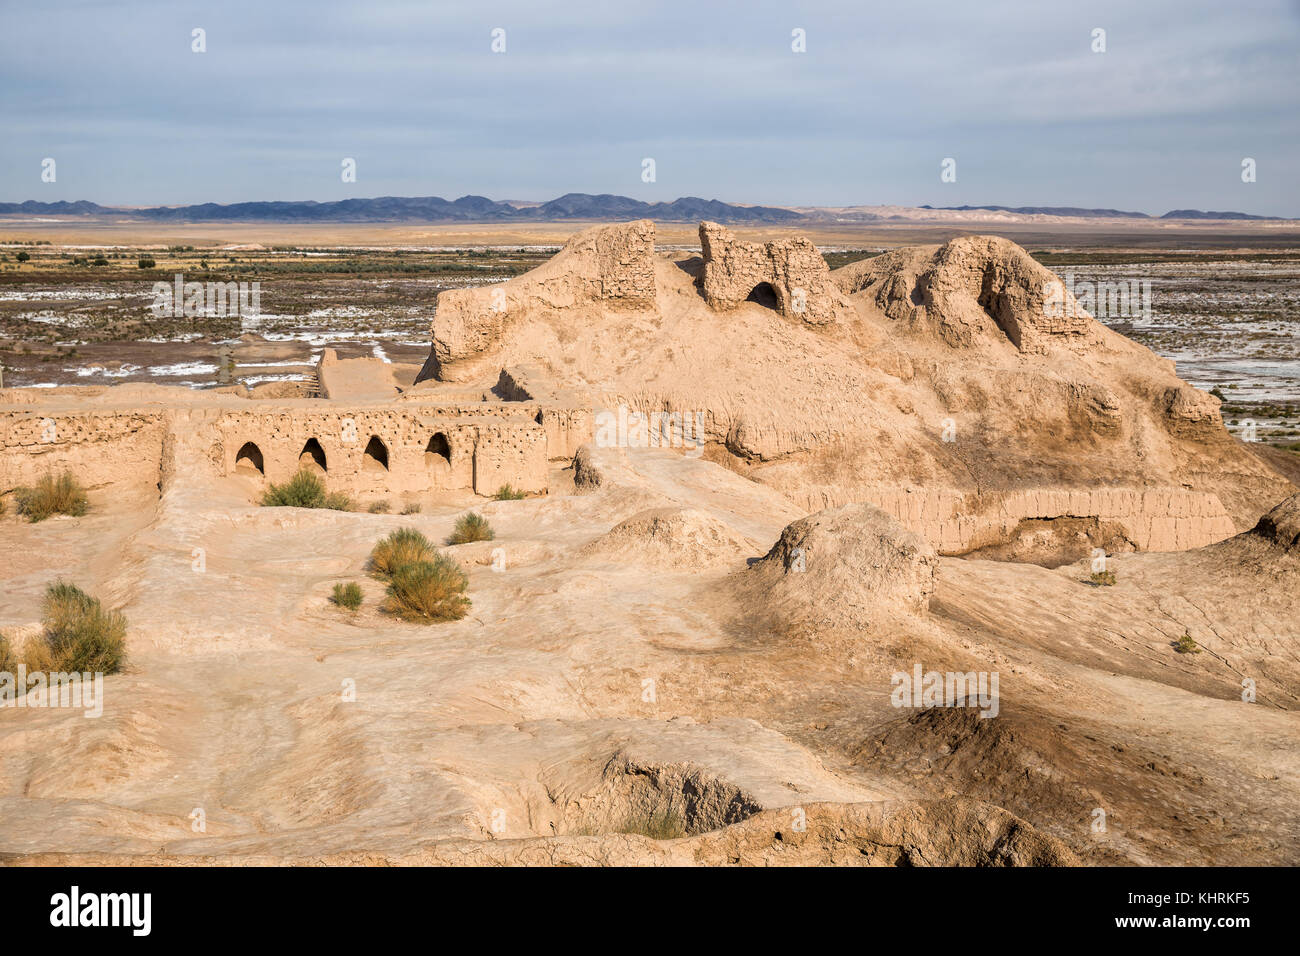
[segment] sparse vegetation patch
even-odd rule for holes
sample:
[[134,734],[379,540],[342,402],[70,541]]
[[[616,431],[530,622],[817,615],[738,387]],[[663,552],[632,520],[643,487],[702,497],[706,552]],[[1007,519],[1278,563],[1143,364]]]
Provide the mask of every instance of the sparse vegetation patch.
[[352,500],[343,492],[328,492],[322,480],[314,474],[306,470],[298,472],[290,481],[280,485],[272,483],[264,493],[261,502],[262,506],[281,507],[319,508],[342,511],[352,511]]
[[345,583],[336,583],[333,587],[331,601],[338,606],[351,610],[357,610],[363,602],[363,593],[359,583],[354,581]]
[[29,667],[38,663],[43,670],[112,674],[120,670],[125,657],[126,618],[119,612],[105,609],[99,599],[92,597],[74,585],[60,581],[47,587],[43,605],[43,641],[48,661],[28,661]]
[[455,560],[442,554],[436,554],[429,560],[403,565],[392,575],[383,609],[406,620],[424,622],[457,620],[465,616],[471,603],[464,595],[468,581],[463,571]]
[[379,542],[372,550],[369,563],[372,570],[380,575],[391,577],[401,568],[407,565],[430,560],[438,553],[432,543],[418,530],[409,527],[397,529]]
[[15,493],[19,513],[23,514],[32,522],[38,522],[57,514],[80,516],[87,512],[88,500],[84,488],[70,472],[65,471],[61,476],[47,475],[41,478],[34,487],[19,488]]
[[480,541],[494,540],[495,534],[488,521],[476,513],[470,512],[457,520],[452,533],[447,542],[448,546]]

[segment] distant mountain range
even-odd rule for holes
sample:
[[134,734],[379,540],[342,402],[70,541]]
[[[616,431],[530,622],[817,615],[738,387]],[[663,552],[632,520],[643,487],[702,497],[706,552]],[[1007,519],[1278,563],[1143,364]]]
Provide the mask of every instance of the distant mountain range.
[[[1012,207],[993,205],[935,207],[924,205],[918,208],[948,211],[994,211],[1007,212],[1024,215],[1049,215],[1079,218],[1123,218],[1146,219],[1154,218],[1144,213],[1107,209],[1097,209],[1074,207]],[[1235,217],[1244,215],[1234,213]]]
[[1241,220],[1278,220],[1283,217],[1260,216],[1238,212],[1203,211],[1192,209],[1173,210],[1156,218],[1144,213],[1107,209],[1094,209],[1074,207],[1010,207],[993,205],[942,207],[924,205],[918,208],[951,211],[1001,211],[1027,215],[1049,215],[1079,218],[1188,219]]
[[699,221],[780,223],[804,219],[800,213],[784,208],[736,205],[688,196],[671,202],[648,203],[622,196],[570,193],[545,203],[534,204],[497,202],[480,196],[465,196],[450,202],[440,197],[387,197],[330,202],[300,201],[247,202],[224,205],[209,203],[188,206],[139,208],[105,207],[88,201],[0,203],[0,214],[104,216],[159,222],[388,222],[471,223],[625,219],[646,218],[663,221]]
[[[305,201],[279,201],[138,208],[102,206],[88,201],[0,203],[0,215],[104,217],[159,222],[353,222],[493,223],[498,222],[545,222],[571,220],[621,220],[637,218],[683,222],[709,220],[726,223],[787,223],[853,219],[866,221],[901,218],[872,212],[875,207],[852,207],[848,210],[814,209],[795,210],[780,207],[739,205],[691,197],[653,204],[618,195],[570,193],[545,203],[500,202],[479,196],[466,196],[450,201],[437,197],[386,197],[325,202]],[[1280,218],[1233,212],[1175,210],[1156,218],[1139,212],[1071,207],[1036,207],[976,206],[934,207],[926,205],[917,208],[939,212],[1002,212],[1019,215],[1047,215],[1077,218],[1268,220]]]
[[1204,211],[1192,209],[1173,210],[1160,217],[1166,219],[1230,219],[1253,220],[1277,220],[1283,217],[1268,217],[1229,211]]

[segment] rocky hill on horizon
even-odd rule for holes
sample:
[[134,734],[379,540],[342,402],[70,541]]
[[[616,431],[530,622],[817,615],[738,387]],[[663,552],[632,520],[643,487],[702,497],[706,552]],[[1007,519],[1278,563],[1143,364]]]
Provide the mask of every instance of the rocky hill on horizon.
[[461,223],[596,221],[643,219],[662,222],[692,222],[707,220],[731,224],[791,224],[821,221],[881,221],[895,219],[923,219],[935,215],[968,214],[970,218],[1043,217],[1090,219],[1170,220],[1277,220],[1282,218],[1228,211],[1174,210],[1157,217],[1139,212],[1076,207],[972,205],[950,207],[920,206],[788,207],[738,204],[696,197],[681,197],[670,202],[649,202],[612,194],[569,193],[543,203],[498,201],[470,194],[450,201],[439,197],[378,197],[331,201],[262,201],[143,207],[106,206],[86,200],[46,202],[30,201],[0,203],[0,216],[34,215],[45,216],[111,217],[154,222],[342,222],[365,223],[396,222]]

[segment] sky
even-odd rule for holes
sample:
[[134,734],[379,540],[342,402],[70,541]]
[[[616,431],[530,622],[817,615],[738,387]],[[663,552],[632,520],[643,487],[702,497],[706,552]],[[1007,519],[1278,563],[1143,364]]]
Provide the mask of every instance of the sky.
[[[500,200],[547,200],[567,192],[614,193],[654,202],[688,196],[777,205],[1042,205],[1116,208],[1159,214],[1178,207],[1300,217],[1300,2],[1075,2],[980,0],[777,2],[758,0],[495,2],[280,0],[0,1],[0,201],[88,199],[108,206],[477,194]],[[943,160],[955,159],[955,182],[942,182]],[[203,29],[207,52],[193,52],[193,30]],[[42,181],[43,160],[54,159],[55,182]],[[343,182],[343,160],[355,160],[355,182]],[[1242,182],[1245,159],[1254,159],[1255,182]],[[497,29],[504,31],[504,52],[492,50]],[[643,179],[646,158],[654,160],[654,181]],[[1097,29],[1104,30],[1105,52],[1095,52]]]

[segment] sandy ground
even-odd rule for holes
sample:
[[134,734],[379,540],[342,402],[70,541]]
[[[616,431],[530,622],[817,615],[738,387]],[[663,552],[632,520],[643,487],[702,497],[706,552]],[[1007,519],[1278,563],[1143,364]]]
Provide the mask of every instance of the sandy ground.
[[[0,711],[0,849],[11,861],[662,862],[895,862],[979,862],[982,841],[1031,862],[1296,863],[1300,838],[1294,590],[1243,594],[1216,552],[1124,556],[1114,589],[1090,586],[1085,570],[942,558],[931,612],[855,631],[818,621],[788,632],[758,626],[737,585],[797,513],[781,496],[708,462],[648,449],[607,465],[599,489],[577,493],[569,471],[557,469],[551,496],[507,503],[444,497],[411,517],[252,507],[252,480],[178,481],[159,499],[150,487],[93,496],[91,514],[34,524],[0,518],[0,628],[31,630],[46,581],[63,576],[123,607],[132,625],[128,672],[108,678],[103,718],[62,710]],[[374,610],[381,588],[363,572],[370,546],[394,527],[413,526],[440,540],[469,505],[491,520],[498,539],[449,549],[468,569],[473,609],[464,621],[428,626],[399,623]],[[890,705],[890,670],[913,662],[1001,672],[1001,716],[988,722],[969,709],[900,710]],[[668,557],[650,541],[612,553],[601,544],[614,525],[649,508],[688,508],[731,532],[730,542]],[[353,615],[327,602],[332,584],[362,580],[367,604]],[[1185,660],[1167,641],[1189,627],[1209,653]],[[656,833],[656,815],[672,807],[687,833]],[[1258,702],[1237,700],[1241,673],[1260,677]],[[1198,570],[1187,601],[1168,598],[1169,577],[1190,578]],[[1008,849],[1015,833],[1041,841],[1030,850]],[[504,570],[493,570],[491,548],[503,548]],[[194,571],[193,548],[204,549],[205,568]]]

